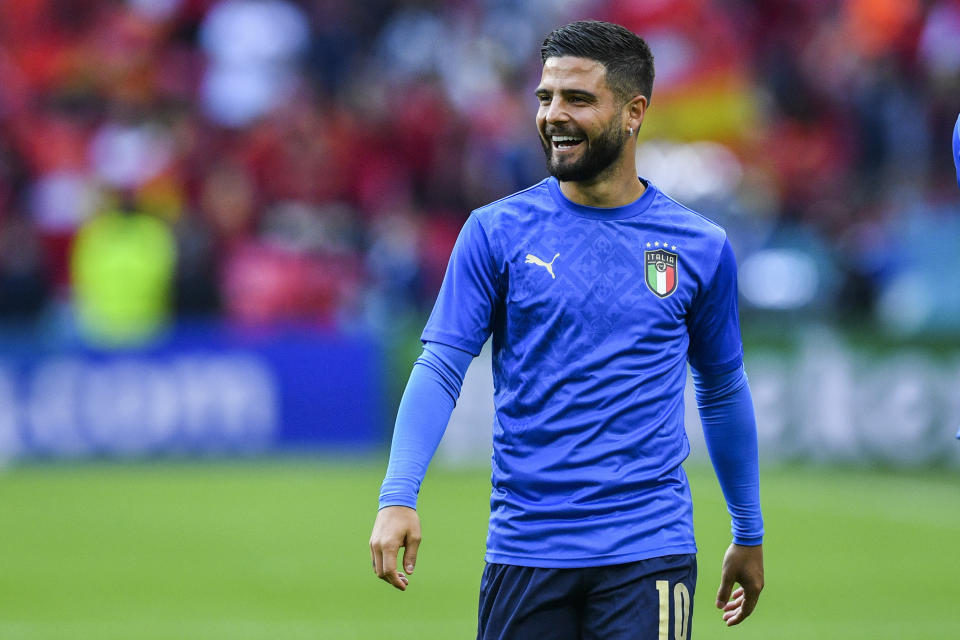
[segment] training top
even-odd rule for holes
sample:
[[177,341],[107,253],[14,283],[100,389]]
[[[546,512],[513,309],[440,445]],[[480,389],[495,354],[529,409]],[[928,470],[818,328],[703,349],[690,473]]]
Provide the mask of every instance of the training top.
[[474,211],[467,220],[453,250],[440,294],[420,339],[452,346],[476,355],[492,333],[495,414],[493,436],[491,511],[486,561],[537,567],[573,567],[622,563],[675,553],[695,553],[691,497],[681,464],[690,451],[684,427],[683,395],[687,361],[700,375],[721,375],[743,366],[737,306],[735,262],[723,228],[665,196],[649,181],[641,198],[624,207],[594,208],[567,200],[554,177]]

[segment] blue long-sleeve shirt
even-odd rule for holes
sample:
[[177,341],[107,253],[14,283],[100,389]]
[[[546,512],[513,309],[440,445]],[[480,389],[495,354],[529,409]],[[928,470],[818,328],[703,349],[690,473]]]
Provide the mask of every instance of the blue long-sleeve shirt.
[[[428,465],[440,442],[460,393],[465,374],[473,358],[472,354],[443,344],[427,343],[415,364],[401,402],[392,441],[390,461],[380,494],[380,507],[399,505],[416,508],[419,489]],[[706,378],[694,372],[694,383],[707,447],[731,516],[734,543],[756,546],[762,542],[763,528],[759,497],[758,449],[752,400],[747,379],[742,367],[724,375]]]
[[762,537],[757,481],[756,433],[743,368],[737,305],[735,258],[722,228],[671,200],[647,181],[641,198],[623,207],[593,208],[568,201],[553,178],[473,212],[458,238],[435,307],[421,337],[428,347],[414,369],[398,418],[390,467],[383,489],[383,503],[414,505],[418,486],[444,428],[468,361],[492,335],[494,404],[491,511],[486,558],[489,562],[542,567],[599,566],[696,551],[689,486],[681,464],[690,452],[684,426],[683,393],[689,364],[697,373],[710,450],[733,514],[735,540],[756,544]]

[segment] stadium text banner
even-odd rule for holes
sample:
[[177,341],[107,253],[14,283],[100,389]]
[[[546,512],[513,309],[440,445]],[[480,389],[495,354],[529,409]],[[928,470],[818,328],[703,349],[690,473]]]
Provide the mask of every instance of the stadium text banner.
[[161,343],[145,350],[102,352],[79,348],[57,352],[18,348],[17,355],[0,359],[0,459],[31,457],[144,456],[174,454],[249,453],[316,447],[367,449],[380,443],[382,424],[382,359],[374,340],[365,337],[325,334],[307,330],[247,332],[216,327],[192,327],[179,330]]

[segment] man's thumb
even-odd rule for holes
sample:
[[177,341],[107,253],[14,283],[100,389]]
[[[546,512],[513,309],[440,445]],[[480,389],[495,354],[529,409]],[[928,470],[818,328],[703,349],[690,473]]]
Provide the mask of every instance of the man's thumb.
[[731,594],[734,582],[724,573],[721,578],[721,583],[717,593],[717,597],[716,606],[718,609],[722,609],[730,599]]
[[409,574],[413,572],[415,567],[420,540],[421,539],[408,536],[404,549],[403,560],[403,566],[406,573]]

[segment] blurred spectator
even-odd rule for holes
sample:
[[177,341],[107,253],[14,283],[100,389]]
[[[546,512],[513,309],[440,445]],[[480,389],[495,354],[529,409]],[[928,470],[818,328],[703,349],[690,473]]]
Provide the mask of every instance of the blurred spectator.
[[72,281],[78,320],[83,333],[93,342],[108,346],[127,346],[140,344],[155,336],[168,320],[170,312],[170,294],[175,262],[175,243],[173,235],[166,224],[152,216],[135,211],[132,202],[124,201],[117,207],[98,214],[85,223],[77,233],[71,256]]
[[35,229],[21,216],[17,215],[0,221],[0,318],[10,320],[27,320],[39,314],[43,310],[49,296],[49,282],[41,257],[41,252]]
[[211,8],[200,26],[200,40],[208,58],[208,66],[204,74],[201,91],[205,111],[214,122],[233,127],[251,125],[255,119],[283,103],[297,83],[295,64],[308,48],[309,28],[306,15],[295,4],[282,0],[223,0]]
[[48,300],[50,285],[36,226],[24,215],[23,210],[28,173],[21,161],[4,143],[0,135],[0,320],[25,320],[33,318],[42,312]]
[[[170,302],[179,315],[218,314],[246,323],[294,321],[326,326],[387,325],[400,316],[418,316],[435,295],[456,233],[470,209],[534,182],[546,174],[533,122],[540,38],[556,25],[585,16],[618,21],[648,38],[658,61],[649,121],[643,124],[640,167],[671,194],[731,229],[742,262],[753,266],[744,313],[797,313],[890,326],[890,306],[908,276],[919,282],[934,265],[960,269],[956,254],[935,262],[899,248],[898,229],[931,227],[960,210],[946,145],[960,99],[960,0],[661,0],[631,3],[608,0],[364,0],[24,0],[0,3],[0,313],[33,316],[71,299],[91,301],[89,289],[70,291],[70,247],[88,244],[91,229],[107,237],[110,217],[94,218],[115,189],[128,194],[137,216],[176,238]],[[805,295],[779,295],[763,269],[793,265],[811,275]],[[960,314],[938,298],[928,315],[896,324],[897,331],[960,326]],[[905,226],[904,217],[929,221]]]
[[299,202],[286,202],[274,206],[265,212],[258,236],[234,243],[226,252],[221,289],[223,293],[225,308],[230,317],[243,323],[286,322],[305,320],[319,326],[336,326],[338,322],[351,323],[358,316],[363,280],[361,265],[354,248],[353,215],[349,209],[333,205],[322,208]]

